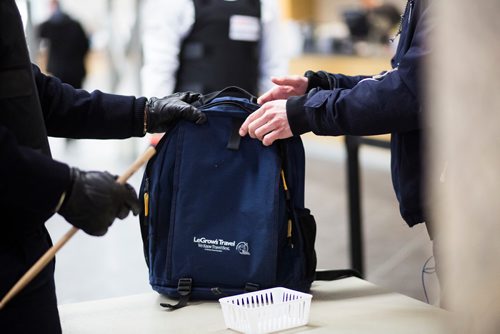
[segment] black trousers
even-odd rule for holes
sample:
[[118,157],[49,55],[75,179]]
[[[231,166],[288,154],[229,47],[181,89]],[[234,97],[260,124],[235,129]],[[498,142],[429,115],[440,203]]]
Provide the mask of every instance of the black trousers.
[[[55,261],[52,261],[45,269],[18,294],[8,302],[0,312],[0,332],[4,334],[27,334],[35,333],[58,334],[62,332],[60,322],[55,291],[54,276]],[[43,229],[18,241],[1,241],[0,246],[0,298],[4,297],[7,292],[18,280],[45,252],[52,244],[47,231]]]

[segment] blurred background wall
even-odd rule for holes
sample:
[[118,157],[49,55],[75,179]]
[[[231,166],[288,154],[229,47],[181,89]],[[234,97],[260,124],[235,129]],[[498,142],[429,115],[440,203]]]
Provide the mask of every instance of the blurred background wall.
[[431,40],[435,52],[428,67],[429,80],[428,101],[430,108],[428,120],[432,130],[427,142],[432,154],[432,172],[429,182],[431,198],[435,199],[435,218],[439,223],[439,241],[442,245],[444,277],[443,284],[443,304],[456,315],[456,333],[476,333],[489,334],[500,333],[500,244],[497,239],[500,234],[500,172],[500,138],[498,128],[500,121],[500,68],[497,64],[500,57],[500,45],[498,41],[500,23],[496,18],[500,10],[500,2],[493,0],[487,0],[477,3],[464,0],[457,0],[451,7],[444,2],[436,2],[434,6],[438,28]]

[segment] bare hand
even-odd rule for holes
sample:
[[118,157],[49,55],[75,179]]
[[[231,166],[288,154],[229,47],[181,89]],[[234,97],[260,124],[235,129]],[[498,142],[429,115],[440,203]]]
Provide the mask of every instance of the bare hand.
[[264,104],[249,116],[242,125],[239,131],[240,136],[244,136],[248,133],[250,137],[260,139],[264,145],[267,146],[271,145],[275,140],[280,139],[288,138],[293,136],[288,121],[286,110],[286,100],[275,100]]
[[269,90],[258,98],[258,103],[263,104],[267,102],[275,100],[286,99],[291,96],[301,95],[305,94],[308,86],[308,78],[301,76],[289,76],[285,77],[275,77],[270,80],[277,85]]

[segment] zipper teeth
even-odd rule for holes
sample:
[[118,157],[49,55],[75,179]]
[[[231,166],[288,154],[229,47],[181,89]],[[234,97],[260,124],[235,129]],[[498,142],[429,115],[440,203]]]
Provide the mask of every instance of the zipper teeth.
[[408,11],[409,9],[408,18],[408,25],[410,24],[412,17],[412,13],[414,2],[414,0],[410,0],[409,3],[409,7]]
[[219,102],[215,102],[207,104],[204,106],[203,106],[202,110],[204,110],[215,106],[222,105],[227,105],[236,106],[243,109],[248,112],[251,113],[255,110],[247,106],[246,105],[231,101],[223,101]]
[[409,20],[411,19],[410,14],[411,16],[411,9],[413,6],[414,0],[408,0],[406,4],[403,12],[400,17],[400,20],[397,32],[396,33],[390,40],[393,43],[396,38],[396,37],[400,35],[402,31],[403,22],[405,15],[409,9],[410,11]]

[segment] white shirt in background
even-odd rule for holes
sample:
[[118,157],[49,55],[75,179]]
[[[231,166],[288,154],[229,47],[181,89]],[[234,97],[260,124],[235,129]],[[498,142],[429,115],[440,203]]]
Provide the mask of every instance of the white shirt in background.
[[[176,73],[179,66],[179,55],[183,40],[189,33],[195,21],[195,8],[192,0],[144,0],[142,11],[142,33],[144,64],[141,71],[142,95],[160,97],[173,93],[176,81]],[[279,1],[275,0],[261,0],[261,11],[262,31],[261,52],[259,62],[260,71],[258,88],[260,95],[272,87],[271,76],[281,76],[287,74],[288,66],[288,58],[285,51]]]

